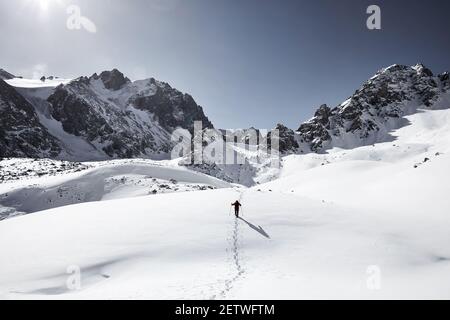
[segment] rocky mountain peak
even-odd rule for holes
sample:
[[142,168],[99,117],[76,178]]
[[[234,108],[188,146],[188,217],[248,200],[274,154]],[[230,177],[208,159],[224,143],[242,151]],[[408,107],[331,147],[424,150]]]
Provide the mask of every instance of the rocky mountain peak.
[[445,72],[441,74],[438,77],[442,84],[443,88],[443,90],[450,90],[450,81],[449,72]]
[[397,64],[394,64],[385,68],[382,68],[381,70],[377,72],[377,75],[380,74],[392,73],[402,71],[408,70],[406,69],[410,68],[409,66]]
[[[212,124],[205,115],[201,106],[197,105],[192,96],[181,92],[171,87],[166,83],[151,79],[132,82],[119,71],[115,69],[111,71],[104,71],[100,75],[95,74],[90,77],[81,77],[67,84],[57,87],[47,100],[50,105],[51,116],[62,124],[64,131],[85,140],[99,151],[112,158],[123,158],[155,156],[159,158],[169,151],[171,143],[170,134],[179,127],[193,131],[194,121],[202,121],[205,128],[211,128]],[[103,83],[104,87],[97,85]]]
[[379,71],[370,79],[347,100],[343,103],[332,109],[324,105],[320,106],[311,120],[302,124],[298,130],[301,142],[306,144],[315,152],[334,146],[346,148],[350,148],[356,145],[372,144],[387,137],[390,130],[400,126],[401,118],[416,111],[421,105],[432,109],[439,102],[443,94],[448,94],[450,89],[448,72],[435,77],[432,71],[422,64],[418,64],[414,66],[408,66],[395,64]]
[[377,73],[372,79],[379,75],[393,75],[401,73],[410,74],[414,73],[420,76],[434,77],[433,76],[433,72],[423,64],[421,63],[417,63],[416,65],[412,66],[403,65],[399,64],[394,64],[388,67],[384,68],[377,72]]
[[294,131],[288,128],[284,125],[279,123],[275,128],[275,129],[279,131],[279,152],[283,154],[291,152],[295,152],[298,150],[299,146],[298,142],[296,140],[295,136]]
[[328,104],[322,104],[315,113],[314,117],[317,118],[318,121],[324,125],[328,124],[328,120],[331,115],[331,109],[326,105]]
[[106,88],[110,90],[116,91],[120,89],[126,84],[132,82],[126,77],[125,77],[123,73],[116,69],[114,69],[110,71],[103,71],[100,75],[94,74],[91,78],[96,79],[94,80],[101,79],[105,87]]
[[433,72],[422,64],[423,63],[419,63],[412,67],[419,75],[423,75],[431,77],[433,76]]
[[275,127],[276,130],[285,131],[285,130],[289,130],[289,128],[287,128],[284,124],[280,123],[278,123]]

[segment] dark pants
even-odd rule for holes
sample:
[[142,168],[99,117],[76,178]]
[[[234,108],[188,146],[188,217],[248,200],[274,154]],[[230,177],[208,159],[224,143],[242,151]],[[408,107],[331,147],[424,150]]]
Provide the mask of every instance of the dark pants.
[[235,207],[235,214],[237,218],[239,215],[239,207]]

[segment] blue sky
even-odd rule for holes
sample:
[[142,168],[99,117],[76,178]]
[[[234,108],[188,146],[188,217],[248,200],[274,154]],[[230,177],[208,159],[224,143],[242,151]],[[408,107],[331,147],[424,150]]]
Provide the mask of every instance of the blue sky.
[[[334,106],[343,101],[380,68],[396,63],[412,65],[420,61],[437,73],[450,70],[450,33],[449,29],[450,1],[443,0],[425,1],[405,1],[325,0],[307,1],[267,0],[59,0],[0,0],[0,68],[28,77],[42,73],[64,77],[76,77],[116,67],[132,79],[154,77],[192,95],[217,127],[226,128],[250,127],[273,128],[278,121],[294,129],[313,115],[316,108],[323,103]],[[66,7],[71,4],[79,5],[82,15],[96,23],[97,33],[68,29]],[[369,31],[366,27],[366,8],[374,3],[381,7],[382,30]]]

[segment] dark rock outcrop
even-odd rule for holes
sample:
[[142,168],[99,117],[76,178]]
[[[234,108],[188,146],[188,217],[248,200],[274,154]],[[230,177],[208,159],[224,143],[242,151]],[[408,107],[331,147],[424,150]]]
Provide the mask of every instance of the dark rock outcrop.
[[3,69],[0,69],[0,79],[5,80],[9,80],[15,78],[15,76],[8,72]]
[[12,87],[0,79],[0,157],[55,157],[61,152],[61,148],[56,138],[49,134],[46,128],[41,125],[32,105]]
[[299,145],[297,141],[295,136],[294,131],[281,124],[278,124],[275,129],[279,131],[279,152],[282,154],[290,153],[298,151]]
[[309,144],[313,151],[317,150],[323,147],[323,142],[331,139],[330,135],[328,131],[330,128],[330,118],[332,114],[331,110],[326,104],[322,104],[318,109],[315,114],[313,119],[301,125],[298,131],[300,134],[300,142]]
[[197,105],[193,98],[188,94],[184,94],[168,85],[167,83],[156,83],[153,79],[153,85],[156,89],[155,93],[151,95],[138,95],[131,97],[130,102],[138,109],[154,114],[159,123],[162,127],[170,132],[179,127],[187,129],[192,133],[194,125],[194,121],[201,121],[203,125],[203,128],[213,128],[213,125],[205,115],[202,107]]
[[443,73],[438,76],[442,84],[442,89],[445,90],[450,90],[450,83],[449,74],[450,73],[447,72]]
[[83,138],[112,158],[126,158],[144,156],[169,152],[171,144],[170,135],[176,128],[183,128],[192,131],[194,126],[194,121],[202,121],[204,128],[213,128],[212,124],[205,115],[202,108],[196,104],[193,98],[189,95],[172,88],[168,84],[151,79],[144,80],[133,83],[115,68],[114,70],[102,72],[100,76],[82,77],[68,84],[57,87],[47,100],[51,105],[51,115],[60,122],[66,132]]
[[127,77],[125,77],[123,73],[116,69],[114,69],[110,71],[105,71],[100,74],[99,77],[96,73],[91,77],[94,79],[101,79],[106,89],[113,90],[115,91],[120,89],[125,85],[131,82]]

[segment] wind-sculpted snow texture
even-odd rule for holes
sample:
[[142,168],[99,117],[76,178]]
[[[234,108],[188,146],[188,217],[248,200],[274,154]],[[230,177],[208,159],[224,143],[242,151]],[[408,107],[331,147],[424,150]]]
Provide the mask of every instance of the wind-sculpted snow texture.
[[[71,164],[64,162],[45,160],[29,161],[25,159],[8,159],[0,162],[0,172],[7,171],[12,173],[8,183],[0,184],[0,220],[53,208],[80,203],[160,194],[178,192],[211,190],[230,186],[230,184],[221,180],[177,166],[166,165],[148,160],[118,160],[95,163]],[[36,175],[29,175],[30,170],[40,172]]]

